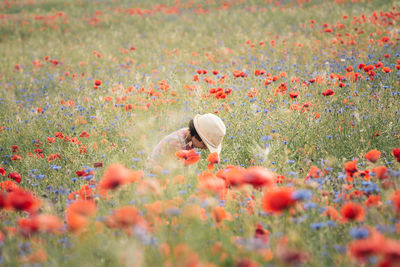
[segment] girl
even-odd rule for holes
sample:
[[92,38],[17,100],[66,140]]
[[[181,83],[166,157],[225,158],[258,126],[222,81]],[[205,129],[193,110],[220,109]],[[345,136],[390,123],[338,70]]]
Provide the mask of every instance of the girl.
[[208,149],[210,153],[217,152],[219,156],[222,146],[222,140],[226,133],[226,127],[222,120],[217,116],[210,113],[202,115],[196,115],[189,123],[188,127],[180,129],[168,135],[161,140],[153,150],[148,159],[147,166],[151,168],[165,166],[166,160],[171,158],[176,159],[175,152],[181,150],[190,150],[195,148],[202,149]]

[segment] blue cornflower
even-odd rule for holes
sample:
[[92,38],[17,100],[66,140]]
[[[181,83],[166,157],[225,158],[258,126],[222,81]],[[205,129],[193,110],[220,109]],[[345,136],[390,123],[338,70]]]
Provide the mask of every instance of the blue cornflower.
[[368,237],[369,235],[369,234],[368,230],[364,227],[359,227],[361,228],[351,228],[349,232],[351,236],[355,239],[364,239]]
[[299,200],[310,200],[312,196],[312,192],[309,190],[296,190],[292,195],[292,199],[296,201]]

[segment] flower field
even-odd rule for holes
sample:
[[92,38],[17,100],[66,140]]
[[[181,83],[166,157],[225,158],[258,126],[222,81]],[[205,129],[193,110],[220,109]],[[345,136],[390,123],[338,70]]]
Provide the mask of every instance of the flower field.
[[[387,0],[213,0],[112,1],[10,0],[0,2],[0,228],[0,266],[293,266],[400,266],[400,2]],[[146,160],[163,137],[187,125],[195,114],[214,113],[224,121],[226,128],[220,156],[205,150],[177,150],[166,165],[150,170]]]

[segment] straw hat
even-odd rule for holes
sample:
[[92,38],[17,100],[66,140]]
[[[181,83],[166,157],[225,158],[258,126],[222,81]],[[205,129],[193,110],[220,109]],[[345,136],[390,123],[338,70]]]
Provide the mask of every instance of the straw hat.
[[226,128],[222,120],[217,116],[210,113],[202,115],[196,115],[193,120],[195,129],[211,153],[216,152],[220,155],[221,149],[221,144],[226,132]]

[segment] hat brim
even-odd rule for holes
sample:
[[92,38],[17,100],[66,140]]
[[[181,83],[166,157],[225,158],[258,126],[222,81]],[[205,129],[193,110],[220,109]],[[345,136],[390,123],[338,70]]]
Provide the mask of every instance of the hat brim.
[[203,142],[206,146],[210,152],[211,153],[217,152],[219,156],[222,149],[222,145],[220,143],[218,147],[216,147],[214,146],[208,142],[207,138],[204,137],[199,129],[198,124],[198,120],[197,120],[200,115],[198,113],[194,118],[193,120],[194,126],[197,132],[201,138]]

